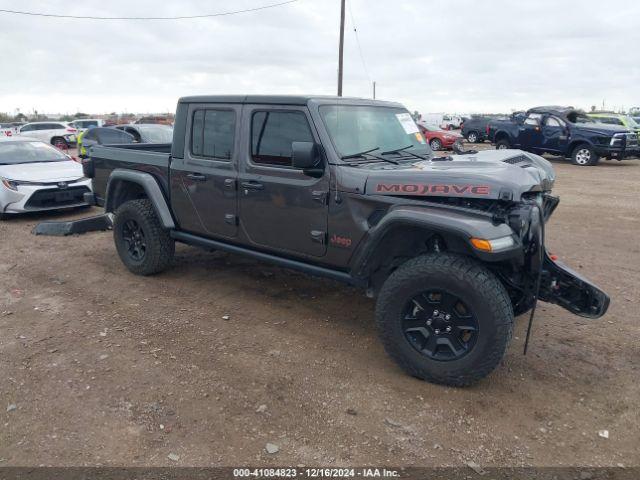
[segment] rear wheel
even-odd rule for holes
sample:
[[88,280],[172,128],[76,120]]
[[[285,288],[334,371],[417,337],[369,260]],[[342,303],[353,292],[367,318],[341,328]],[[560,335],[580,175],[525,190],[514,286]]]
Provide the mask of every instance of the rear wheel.
[[581,166],[592,166],[596,165],[599,161],[599,156],[595,152],[592,147],[587,144],[582,144],[575,147],[572,152],[571,158],[573,164]]
[[376,306],[376,319],[380,337],[388,354],[410,375],[432,382],[455,386],[469,385],[488,375],[498,364],[502,358],[512,334],[513,314],[510,299],[504,287],[494,275],[480,264],[469,258],[451,254],[434,254],[420,256],[405,263],[390,276],[381,289]]
[[439,139],[435,138],[437,139],[432,139],[430,142],[430,146],[433,151],[437,151],[441,150],[442,146],[442,142]]
[[473,131],[471,132],[469,132],[467,136],[467,140],[471,143],[477,143],[478,141],[478,133]]
[[508,140],[504,139],[501,139],[496,142],[496,149],[500,150],[504,149],[508,149],[511,148],[510,142]]
[[165,270],[171,263],[175,249],[175,244],[167,230],[163,228],[150,201],[146,199],[126,201],[116,211],[113,227],[115,245],[121,260],[130,271],[139,275],[151,275]]
[[56,147],[60,149],[64,149],[65,150],[69,148],[69,146],[65,139],[62,137],[55,137],[51,139],[51,144]]

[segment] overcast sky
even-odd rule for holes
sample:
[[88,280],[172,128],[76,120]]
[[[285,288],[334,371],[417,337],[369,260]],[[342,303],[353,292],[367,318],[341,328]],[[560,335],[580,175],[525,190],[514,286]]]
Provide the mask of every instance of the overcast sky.
[[[503,112],[545,104],[572,105],[586,109],[605,101],[608,108],[640,106],[640,2],[636,0],[490,0],[347,0],[352,10],[369,76],[365,72],[358,50],[348,7],[346,36],[344,96],[372,96],[370,80],[377,80],[378,98],[401,101],[411,110],[454,113]],[[290,93],[332,94],[336,93],[339,0],[300,0],[291,4],[257,12],[207,19],[167,21],[98,21],[29,17],[0,13],[0,111],[47,112],[173,112],[178,96],[199,94]],[[0,0],[0,8],[63,14],[105,16],[149,16],[195,15],[263,6],[279,0],[185,0],[169,2],[146,0],[21,1]]]

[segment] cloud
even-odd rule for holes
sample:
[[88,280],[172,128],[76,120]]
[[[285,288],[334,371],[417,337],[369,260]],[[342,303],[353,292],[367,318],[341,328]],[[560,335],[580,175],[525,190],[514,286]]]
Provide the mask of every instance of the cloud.
[[[640,106],[640,30],[635,19],[640,18],[640,3],[630,0],[611,0],[604,5],[596,0],[539,0],[535,2],[452,0],[397,0],[393,2],[350,0],[369,76],[364,70],[347,10],[344,95],[371,96],[371,80],[376,80],[379,98],[402,101],[408,108],[428,112],[503,112],[544,104],[569,104],[585,108],[606,100],[607,107]],[[301,0],[293,4],[253,13],[207,19],[151,22],[99,21],[26,17],[0,14],[0,110],[11,111],[74,112],[78,109],[96,113],[110,111],[160,112],[173,110],[177,98],[181,95],[239,93],[336,93],[339,0]],[[186,15],[255,7],[270,2],[263,0],[154,2],[150,0],[98,2],[94,0],[82,2],[54,0],[28,2],[28,10],[80,15]],[[15,2],[0,0],[0,8],[15,8]]]

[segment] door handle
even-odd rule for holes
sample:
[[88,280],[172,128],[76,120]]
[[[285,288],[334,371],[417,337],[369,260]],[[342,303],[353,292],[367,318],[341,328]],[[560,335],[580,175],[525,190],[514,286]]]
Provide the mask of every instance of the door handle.
[[253,181],[250,181],[246,182],[242,182],[241,185],[244,189],[259,190],[260,190],[264,189],[264,185],[258,182]]
[[190,179],[197,181],[206,181],[206,177],[204,174],[194,173],[188,173],[186,176]]

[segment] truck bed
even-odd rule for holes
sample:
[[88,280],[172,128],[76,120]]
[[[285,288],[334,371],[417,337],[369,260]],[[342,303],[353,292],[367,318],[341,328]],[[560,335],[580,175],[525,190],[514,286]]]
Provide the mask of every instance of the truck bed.
[[172,143],[165,144],[133,144],[111,145],[97,145],[90,148],[88,163],[94,172],[93,183],[94,193],[99,204],[105,197],[108,179],[112,171],[119,168],[142,171],[152,174],[160,185],[165,196],[169,196],[169,167]]

